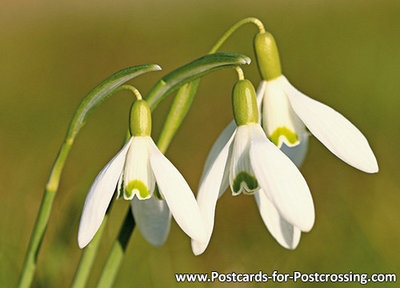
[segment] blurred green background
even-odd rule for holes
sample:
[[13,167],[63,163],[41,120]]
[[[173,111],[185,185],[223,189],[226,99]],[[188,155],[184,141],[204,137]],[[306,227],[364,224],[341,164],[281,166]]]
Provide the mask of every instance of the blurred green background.
[[[316,223],[311,232],[304,234],[296,251],[285,250],[272,239],[258,214],[253,197],[244,196],[232,197],[228,192],[218,201],[214,234],[206,253],[198,257],[192,255],[189,238],[173,223],[168,242],[161,248],[152,247],[135,230],[114,287],[259,287],[286,286],[271,283],[257,284],[175,284],[174,272],[270,272],[277,270],[282,273],[297,270],[304,272],[400,272],[400,231],[399,157],[398,146],[400,137],[396,115],[399,109],[400,84],[400,1],[297,1],[293,0],[275,1],[186,1],[182,0],[114,1],[20,1],[2,0],[0,12],[0,172],[1,194],[0,239],[0,287],[15,287],[50,168],[64,136],[73,112],[87,92],[108,76],[120,69],[137,64],[156,63],[163,67],[163,71],[141,76],[132,82],[144,94],[167,72],[204,54],[231,24],[247,16],[259,17],[274,35],[279,46],[284,73],[299,90],[335,108],[351,120],[368,138],[378,160],[380,173],[372,175],[362,173],[339,160],[314,138],[310,141],[309,153],[301,170],[311,188],[316,208]],[[97,173],[118,150],[127,127],[129,106],[132,98],[127,92],[112,97],[93,114],[77,139],[66,165],[39,258],[34,287],[69,287],[81,254],[76,241],[80,215],[87,192]],[[223,70],[204,77],[190,112],[167,154],[196,191],[204,162],[210,148],[221,131],[232,118],[230,95],[236,76],[233,70]],[[128,205],[127,201],[117,201],[113,208],[88,287],[95,285]],[[249,24],[235,34],[220,50],[244,53],[254,59],[252,39],[256,29]],[[157,137],[172,98],[171,96],[155,111],[153,136]],[[255,85],[260,81],[254,61],[244,72]],[[288,283],[288,287],[331,286],[335,285]],[[396,287],[392,284],[379,284],[379,287]],[[356,284],[341,284],[350,288]]]

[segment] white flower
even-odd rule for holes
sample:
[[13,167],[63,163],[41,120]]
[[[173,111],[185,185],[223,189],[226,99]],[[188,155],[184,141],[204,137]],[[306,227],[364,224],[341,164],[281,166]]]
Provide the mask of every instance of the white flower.
[[[378,165],[375,157],[364,135],[348,120],[342,115],[326,105],[314,100],[303,94],[293,87],[285,77],[282,75],[272,80],[266,81],[262,81],[259,88],[259,95],[262,95],[262,119],[263,127],[268,137],[279,147],[285,147],[285,149],[299,145],[307,138],[307,133],[305,127],[335,155],[348,164],[358,169],[368,173],[374,173],[378,172]],[[305,156],[298,155],[301,158]]]
[[[144,237],[151,243],[155,245],[162,245],[166,238],[169,230],[170,210],[181,229],[192,238],[203,242],[205,238],[204,225],[198,205],[189,186],[183,177],[173,165],[158,149],[150,136],[135,136],[130,138],[121,150],[103,169],[99,174],[91,187],[85,202],[80,223],[78,238],[79,247],[83,248],[91,241],[101,224],[118,182],[123,186],[123,197],[131,202],[136,222]],[[155,199],[153,194],[156,184],[163,200]]]
[[312,198],[306,182],[297,168],[290,159],[283,154],[266,136],[260,125],[256,123],[251,123],[237,127],[232,121],[219,137],[210,152],[204,168],[197,198],[201,212],[204,218],[207,236],[207,241],[192,240],[192,248],[195,255],[203,253],[209,243],[213,229],[216,203],[218,199],[230,184],[233,195],[237,195],[241,192],[248,193],[254,193],[262,217],[267,227],[276,240],[283,246],[293,250],[298,244],[300,237],[300,231],[308,231],[312,228],[315,216]]

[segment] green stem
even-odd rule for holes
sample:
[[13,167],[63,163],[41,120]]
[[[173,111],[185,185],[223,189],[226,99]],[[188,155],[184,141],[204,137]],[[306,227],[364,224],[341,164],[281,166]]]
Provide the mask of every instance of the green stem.
[[[99,244],[105,228],[107,221],[108,221],[109,213],[107,212],[100,227],[95,236],[92,240],[85,248],[83,252],[77,269],[72,283],[71,288],[83,288],[85,287],[98,250]],[[109,207],[108,210],[109,211],[111,207]]]
[[109,256],[105,265],[97,286],[98,288],[102,288],[111,287],[116,277],[120,266],[128,243],[131,235],[135,227],[135,222],[132,213],[131,208],[129,207],[117,239],[113,245]]
[[248,23],[252,23],[256,25],[258,28],[260,32],[265,32],[265,29],[263,23],[258,19],[253,17],[249,17],[241,20],[236,23],[227,30],[222,36],[214,45],[209,52],[209,54],[214,53],[218,50],[225,41],[239,28],[244,25]]
[[73,143],[73,138],[67,138],[62,145],[55,161],[47,183],[37,219],[36,220],[33,232],[23,266],[23,268],[19,282],[18,287],[21,288],[29,287],[33,280],[35,268],[36,266],[38,253],[47,225],[54,200],[59,184],[60,176],[64,166],[65,161]]
[[[189,110],[200,82],[200,78],[191,82],[186,84],[179,89],[176,96],[173,101],[159,138],[158,145],[160,149],[166,151],[168,146]],[[260,32],[266,32],[263,23],[258,19],[253,17],[249,17],[239,21],[229,28],[213,46],[208,53],[209,54],[215,53],[222,45],[237,29],[246,24],[251,23],[256,25]],[[243,73],[239,66],[235,66],[236,70],[241,71],[241,75],[243,78]],[[155,91],[158,89],[152,89]]]
[[159,148],[162,153],[166,152],[169,145],[176,132],[182,123],[189,110],[197,90],[200,80],[198,79],[190,83],[186,84],[181,88],[178,91],[174,99],[162,130],[159,137],[158,144],[157,144]]
[[123,85],[117,88],[114,93],[119,92],[117,91],[127,90],[132,92],[135,96],[137,100],[142,100],[142,97],[139,91],[138,90],[138,89],[131,85],[127,84],[126,84],[124,85]]

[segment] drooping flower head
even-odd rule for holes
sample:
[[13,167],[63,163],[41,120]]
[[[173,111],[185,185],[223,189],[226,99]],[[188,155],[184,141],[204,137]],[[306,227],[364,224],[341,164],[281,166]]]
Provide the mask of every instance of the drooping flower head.
[[200,241],[205,239],[204,227],[199,208],[189,186],[183,177],[170,161],[160,152],[151,137],[151,113],[147,103],[139,98],[132,106],[130,117],[130,131],[132,136],[117,155],[108,163],[98,175],[90,189],[84,205],[78,235],[78,243],[81,248],[85,247],[94,236],[100,226],[115,190],[118,185],[118,197],[121,193],[124,199],[130,200],[134,216],[139,229],[147,240],[152,244],[158,246],[163,244],[169,232],[170,220],[170,210],[181,229],[192,238]]
[[254,195],[260,210],[261,215],[267,227],[276,240],[285,247],[293,249],[297,246],[300,238],[300,231],[308,231],[312,228],[314,221],[314,208],[312,198],[306,182],[299,171],[290,159],[273,144],[266,136],[260,125],[255,90],[250,81],[246,80],[239,80],[233,90],[233,108],[235,121],[230,124],[222,133],[212,148],[207,159],[202,176],[197,197],[198,203],[205,222],[207,237],[207,241],[198,241],[192,238],[192,247],[194,254],[198,255],[204,252],[210,240],[213,230],[216,202],[229,185],[234,196],[241,193]]
[[304,158],[306,149],[296,147],[307,143],[308,134],[305,127],[334,154],[348,164],[367,173],[378,173],[378,165],[375,157],[365,137],[352,123],[339,113],[326,105],[314,100],[300,92],[290,84],[288,80],[282,75],[279,55],[276,43],[273,36],[267,32],[257,34],[254,40],[255,52],[260,73],[263,79],[259,88],[259,103],[262,110],[262,124],[265,132],[272,142],[286,152],[291,153],[295,152],[299,155],[295,155],[300,162]]

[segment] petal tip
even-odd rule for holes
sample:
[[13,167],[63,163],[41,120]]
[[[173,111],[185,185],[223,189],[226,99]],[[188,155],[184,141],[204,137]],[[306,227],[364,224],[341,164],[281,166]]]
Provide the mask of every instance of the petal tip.
[[312,216],[310,215],[308,216],[306,220],[305,220],[301,223],[302,225],[298,227],[302,232],[309,232],[313,228],[315,220],[315,214],[313,210]]
[[379,167],[376,159],[374,156],[373,162],[371,166],[368,170],[365,170],[365,172],[370,173],[378,173],[379,171]]
[[379,167],[377,166],[373,167],[372,169],[364,170],[364,172],[371,174],[378,173],[379,171]]
[[299,243],[299,242],[295,243],[293,245],[289,245],[285,247],[283,248],[285,248],[292,251],[296,249]]
[[247,57],[246,57],[241,60],[241,64],[245,64],[249,65],[251,62],[251,58]]
[[86,247],[90,241],[92,239],[89,239],[80,234],[78,234],[78,245],[80,249],[82,249]]
[[203,254],[206,249],[208,245],[204,243],[208,243],[207,242],[203,242],[192,239],[191,244],[193,253],[195,256],[199,256],[199,255]]
[[98,229],[101,224],[97,227],[91,223],[87,221],[84,217],[82,221],[82,218],[81,221],[78,232],[78,244],[79,248],[83,249],[84,248],[89,244],[97,232]]
[[158,241],[154,241],[146,238],[146,239],[152,246],[157,247],[161,247],[165,244],[166,240],[167,239],[163,240],[165,239],[161,239]]
[[191,229],[191,232],[189,236],[194,240],[199,242],[202,243],[207,243],[208,239],[207,235],[205,231],[204,226],[202,226],[196,225],[198,226],[197,229]]
[[379,167],[376,158],[373,153],[371,149],[369,149],[369,151],[368,155],[364,156],[364,157],[362,160],[352,164],[351,163],[347,163],[349,164],[355,168],[366,173],[370,173],[370,174],[379,172]]

